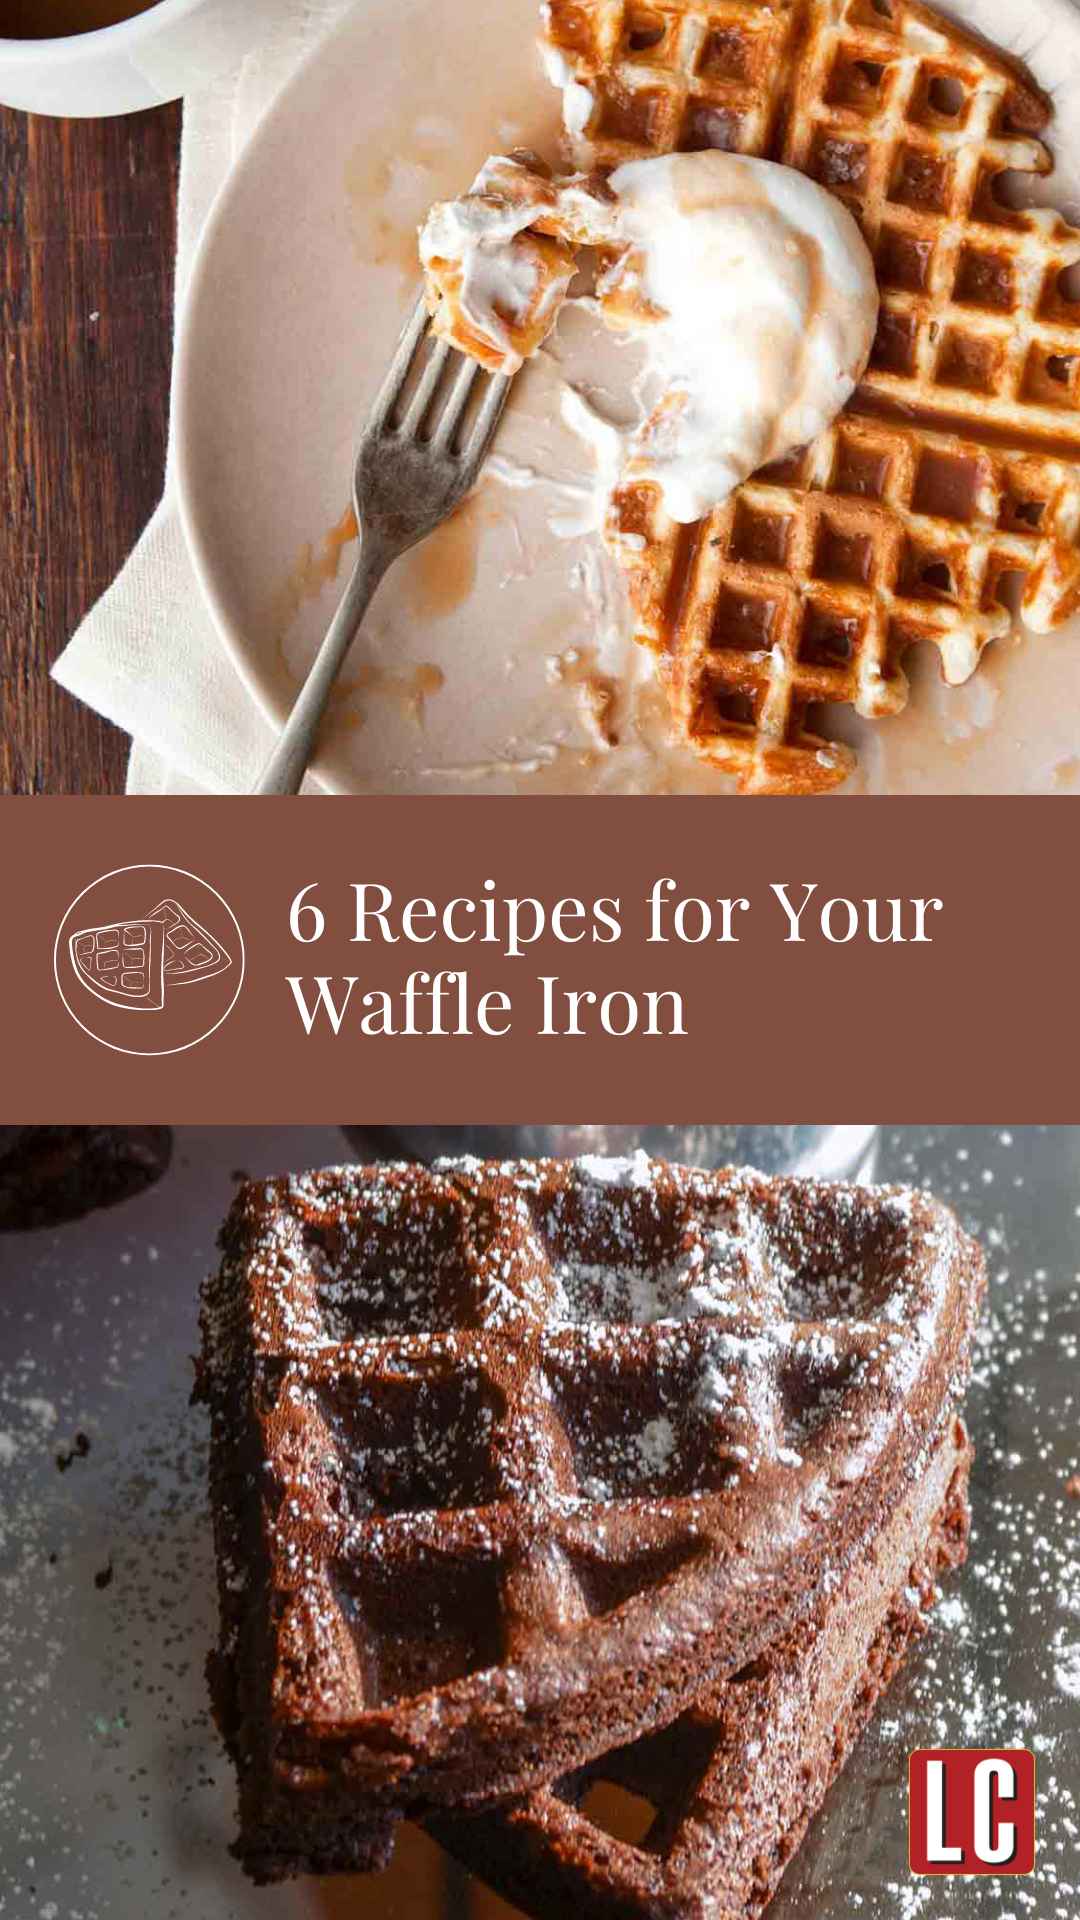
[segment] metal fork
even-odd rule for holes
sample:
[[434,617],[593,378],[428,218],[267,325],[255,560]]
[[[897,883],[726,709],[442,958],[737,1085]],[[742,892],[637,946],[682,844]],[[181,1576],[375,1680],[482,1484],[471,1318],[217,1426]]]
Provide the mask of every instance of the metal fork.
[[[373,596],[391,564],[443,522],[473,487],[498,425],[513,377],[485,375],[477,363],[466,358],[453,376],[440,409],[432,414],[436,393],[453,349],[441,340],[435,344],[399,423],[394,414],[429,339],[429,316],[422,298],[405,327],[388,373],[360,439],[354,469],[353,504],[361,534],[356,566],[333,620],[255,792],[274,795],[297,794],[317,746],[319,732],[331,691]],[[481,377],[489,382],[463,443],[457,446],[458,428]]]

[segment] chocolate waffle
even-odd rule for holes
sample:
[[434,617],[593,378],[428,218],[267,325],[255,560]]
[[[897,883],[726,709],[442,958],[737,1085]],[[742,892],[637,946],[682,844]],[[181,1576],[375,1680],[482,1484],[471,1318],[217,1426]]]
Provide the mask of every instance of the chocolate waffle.
[[164,929],[150,919],[137,919],[75,932],[69,939],[70,962],[82,985],[105,1004],[132,1010],[158,1011],[164,1006]]
[[440,1817],[430,1823],[437,1838],[459,1860],[536,1920],[562,1911],[593,1920],[746,1920],[764,1909],[881,1695],[926,1624],[941,1574],[965,1558],[969,1518],[967,1491],[971,1450],[959,1421],[951,1419],[919,1478],[873,1544],[809,1619],[736,1676],[704,1693],[680,1719],[515,1804],[473,1818]]
[[804,1616],[896,1506],[962,1380],[981,1276],[981,1256],[947,1211],[920,1195],[672,1168],[635,1159],[334,1170],[244,1188],[223,1231],[224,1265],[205,1291],[199,1392],[209,1404],[222,1629],[211,1672],[219,1717],[240,1773],[242,1859],[257,1879],[378,1862],[402,1813],[479,1806],[559,1776],[677,1717],[710,1682],[738,1671]]
[[[850,206],[873,252],[882,306],[869,367],[841,422],[779,472],[757,475],[694,530],[669,520],[655,485],[624,483],[613,499],[608,542],[628,577],[637,637],[662,654],[677,729],[697,754],[731,774],[742,791],[792,793],[832,789],[854,770],[854,754],[820,735],[818,713],[844,704],[873,719],[901,710],[909,689],[900,663],[910,645],[930,641],[950,682],[968,677],[988,641],[1008,631],[1014,612],[1036,633],[1051,630],[1080,606],[1080,290],[1073,286],[1080,236],[1055,213],[1009,205],[1017,177],[1046,174],[1052,163],[1037,136],[1049,120],[1050,106],[1016,64],[910,0],[877,11],[871,0],[797,0],[789,7],[752,0],[549,0],[544,16],[549,69],[565,95],[568,145],[576,165],[609,169],[631,159],[712,145],[781,160],[811,175]],[[868,443],[877,467],[843,461],[856,415],[892,414]]]

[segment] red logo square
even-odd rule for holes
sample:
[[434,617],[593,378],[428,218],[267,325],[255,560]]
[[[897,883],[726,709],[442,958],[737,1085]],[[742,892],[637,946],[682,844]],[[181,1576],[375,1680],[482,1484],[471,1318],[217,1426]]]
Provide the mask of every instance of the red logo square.
[[1036,1777],[1035,1758],[1029,1750],[945,1749],[915,1751],[909,1761],[909,1863],[912,1873],[929,1875],[1030,1874],[1035,1866]]

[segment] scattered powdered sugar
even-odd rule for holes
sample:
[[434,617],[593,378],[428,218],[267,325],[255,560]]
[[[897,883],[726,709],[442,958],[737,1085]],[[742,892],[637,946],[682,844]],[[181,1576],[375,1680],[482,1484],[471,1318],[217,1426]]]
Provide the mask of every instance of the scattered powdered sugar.
[[685,1309],[690,1305],[683,1275],[676,1268],[668,1270],[573,1260],[555,1261],[551,1268],[554,1290],[551,1311],[551,1324],[622,1323],[645,1326],[686,1317]]
[[645,1470],[649,1473],[659,1475],[666,1469],[674,1452],[676,1443],[675,1431],[669,1419],[662,1415],[648,1422],[637,1438],[636,1445]]
[[262,1913],[263,1900],[246,1892],[227,1850],[235,1831],[234,1784],[208,1711],[205,1660],[216,1630],[215,1571],[207,1508],[206,1418],[190,1404],[199,1280],[214,1258],[214,1238],[235,1190],[232,1168],[332,1156],[336,1132],[178,1128],[172,1167],[157,1185],[124,1204],[56,1230],[0,1235],[0,1804],[0,1917],[11,1920],[239,1920]]
[[609,1263],[571,1259],[553,1260],[550,1270],[554,1289],[549,1314],[551,1324],[615,1323],[642,1326],[679,1323],[738,1312],[730,1277],[726,1281],[715,1267],[704,1268],[704,1249],[696,1244],[676,1263],[632,1266],[619,1260]]
[[706,1358],[700,1369],[694,1403],[703,1416],[710,1417],[723,1414],[733,1397],[733,1387],[728,1370],[720,1366],[715,1359]]
[[1072,1698],[1080,1700],[1080,1641],[1072,1644],[1060,1644],[1055,1648],[1054,1680],[1060,1692]]
[[584,1178],[603,1186],[622,1185],[633,1187],[645,1187],[651,1184],[653,1163],[645,1152],[639,1148],[630,1157],[609,1157],[597,1155],[581,1155],[574,1164]]
[[898,1920],[917,1920],[917,1916],[927,1913],[933,1896],[933,1890],[930,1884],[924,1881],[903,1883],[890,1881],[885,1884],[884,1892],[895,1904],[893,1908]]
[[[890,1375],[905,1386],[917,1375],[959,1246],[949,1217],[895,1189],[772,1187],[751,1173],[717,1182],[636,1154],[553,1167],[540,1162],[439,1161],[432,1171],[402,1165],[373,1170],[331,1168],[270,1184],[246,1200],[243,1237],[220,1299],[225,1322],[238,1288],[254,1287],[252,1322],[259,1350],[293,1356],[288,1396],[327,1424],[350,1514],[417,1536],[441,1504],[464,1510],[507,1497],[542,1506],[730,1491],[768,1466],[850,1484],[866,1471],[895,1428],[880,1394]],[[482,1416],[440,1392],[434,1430],[418,1385],[412,1403],[413,1438],[380,1430],[377,1393],[353,1392],[345,1425],[333,1414],[334,1376],[308,1383],[306,1355],[325,1355],[357,1383],[395,1342],[397,1378],[406,1367],[463,1366],[469,1328],[526,1359],[530,1390],[495,1427],[486,1408],[475,1446],[465,1436]],[[637,1432],[626,1422],[626,1395],[652,1376],[663,1426],[651,1429],[645,1408]],[[277,1517],[279,1551],[303,1549],[303,1505],[285,1500]],[[372,1430],[354,1424],[367,1402]],[[791,1525],[797,1528],[801,1502],[791,1498]],[[814,1319],[791,1319],[792,1303]]]
[[[669,1470],[678,1445],[675,1428],[666,1416],[657,1416],[649,1421],[638,1431],[629,1435],[618,1446],[620,1479],[624,1491],[642,1490],[662,1482]],[[590,1499],[606,1500],[611,1498],[611,1483],[603,1474],[586,1476],[582,1489]]]
[[665,1414],[651,1419],[641,1428],[628,1434],[606,1435],[597,1447],[598,1471],[584,1475],[580,1482],[580,1491],[588,1500],[606,1503],[617,1497],[630,1497],[662,1486],[670,1472],[679,1444],[675,1427]]
[[945,1593],[938,1603],[935,1615],[935,1621],[939,1628],[945,1628],[954,1633],[969,1630],[969,1614],[967,1605],[962,1589],[954,1589]]

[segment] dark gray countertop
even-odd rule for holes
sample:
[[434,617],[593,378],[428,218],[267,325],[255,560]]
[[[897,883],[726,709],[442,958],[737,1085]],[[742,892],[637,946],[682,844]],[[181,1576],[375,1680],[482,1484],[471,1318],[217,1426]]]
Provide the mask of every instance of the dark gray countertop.
[[[239,1169],[259,1173],[351,1157],[340,1131],[331,1129],[180,1130],[173,1168],[161,1186],[121,1207],[52,1233],[0,1237],[0,1915],[6,1920],[349,1920],[494,1920],[510,1911],[464,1881],[422,1837],[409,1841],[386,1879],[260,1891],[248,1887],[228,1855],[234,1783],[207,1714],[201,1665],[213,1635],[214,1585],[204,1486],[205,1418],[187,1405],[196,1332],[196,1292]],[[965,1920],[977,1911],[1000,1920],[1079,1920],[1080,1891],[1080,1502],[1065,1496],[1065,1480],[1080,1470],[1080,1129],[887,1129],[881,1137],[877,1175],[924,1183],[955,1206],[988,1246],[992,1303],[968,1410],[978,1447],[973,1556],[850,1762],[769,1912],[774,1920]],[[1041,1816],[1039,1869],[1032,1879],[915,1881],[907,1873],[904,1792],[907,1754],[915,1745],[1030,1745],[1038,1752]],[[81,1432],[91,1445],[62,1472],[56,1462]]]

